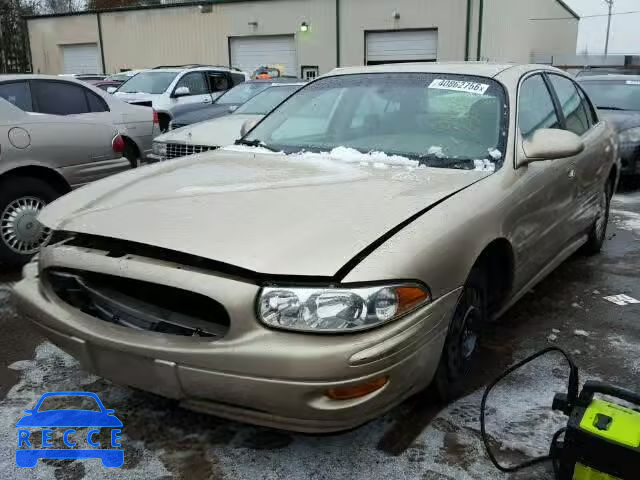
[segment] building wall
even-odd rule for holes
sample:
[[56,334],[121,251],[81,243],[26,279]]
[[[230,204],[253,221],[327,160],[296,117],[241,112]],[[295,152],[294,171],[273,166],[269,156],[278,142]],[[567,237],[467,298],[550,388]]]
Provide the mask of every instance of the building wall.
[[[100,13],[106,71],[110,73],[129,68],[142,68],[165,64],[205,63],[225,65],[229,63],[229,36],[294,34],[297,48],[298,71],[285,73],[300,75],[300,65],[318,65],[321,74],[336,66],[336,0],[262,0],[213,4],[202,11],[196,6],[189,6]],[[465,60],[465,49],[467,0],[340,0],[340,65],[362,65],[365,60],[365,31],[425,28],[438,28],[438,61]],[[572,17],[556,0],[484,0],[482,60],[529,62],[533,53],[561,54],[575,53],[578,24],[576,19],[536,21],[532,18]],[[28,21],[34,72],[57,74],[62,72],[62,58],[61,45],[72,43],[98,43],[97,17],[95,13],[69,16],[35,18]],[[472,0],[472,19],[470,28],[469,59],[476,60],[479,0]],[[299,32],[299,26],[303,21],[310,25],[309,32]],[[400,15],[398,19],[393,18],[394,11]]]
[[96,43],[99,47],[97,21],[95,15],[77,15],[60,17],[28,19],[29,40],[31,51],[33,73],[40,73],[57,74],[63,72],[63,63],[61,46],[67,44]]
[[[229,65],[229,36],[294,34],[298,55],[298,71],[285,74],[300,75],[299,65],[318,65],[322,73],[335,65],[335,2],[331,0],[272,0],[211,5],[211,12],[203,13],[198,6],[102,13],[102,19],[105,60],[107,71],[118,71],[124,68],[142,68],[165,64],[205,63],[223,65]],[[304,21],[310,25],[309,32],[299,32],[299,26]],[[248,22],[257,22],[257,26],[251,26]]]
[[[340,0],[341,46],[341,66],[363,65],[365,58],[365,30],[385,30],[438,28],[438,52],[437,57],[439,61],[464,60],[465,42],[466,0],[397,0],[393,2],[378,0]],[[395,11],[401,16],[397,20],[392,17]]]
[[[481,53],[481,60],[527,63],[531,61],[532,53],[545,53],[558,54],[575,53],[577,41],[578,25],[579,21],[575,18],[555,0],[518,1],[510,0],[485,0],[484,4],[483,27],[483,35]],[[541,18],[564,18],[561,20],[533,20]]]

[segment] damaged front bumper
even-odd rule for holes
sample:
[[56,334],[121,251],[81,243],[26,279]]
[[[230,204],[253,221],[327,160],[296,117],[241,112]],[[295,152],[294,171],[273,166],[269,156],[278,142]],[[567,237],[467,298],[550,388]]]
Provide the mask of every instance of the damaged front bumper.
[[[184,407],[240,421],[304,432],[328,432],[349,429],[377,417],[407,397],[428,385],[438,365],[449,320],[456,303],[458,292],[453,292],[395,322],[367,332],[342,335],[316,335],[272,330],[258,322],[254,311],[259,285],[217,273],[153,258],[133,255],[114,255],[110,252],[60,244],[42,249],[39,265],[29,263],[24,270],[24,279],[14,288],[14,300],[19,311],[38,326],[51,341],[79,360],[83,368],[111,380],[179,400]],[[195,293],[217,301],[229,315],[224,329],[212,330],[211,335],[189,334],[172,330],[149,331],[136,313],[128,320],[98,313],[97,308],[111,308],[116,300],[127,308],[141,309],[128,303],[127,297],[110,298],[110,303],[93,302],[89,308],[69,298],[63,299],[46,276],[56,271],[79,273],[89,278],[96,273]],[[359,398],[336,400],[326,395],[329,389],[359,385],[385,376],[389,380],[383,387]],[[175,315],[165,313],[178,303],[165,303],[151,315],[146,311],[143,320],[155,325],[153,318],[163,317],[189,325],[202,312],[192,311]],[[111,291],[100,286],[91,290],[97,297]],[[153,295],[146,295],[143,302],[154,303]],[[221,316],[221,311],[212,311],[211,316]]]

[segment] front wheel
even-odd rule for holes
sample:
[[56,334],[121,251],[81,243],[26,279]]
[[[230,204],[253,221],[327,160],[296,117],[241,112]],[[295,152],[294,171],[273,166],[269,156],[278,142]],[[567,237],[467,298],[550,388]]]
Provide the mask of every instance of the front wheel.
[[481,267],[475,266],[463,288],[451,321],[439,365],[432,386],[441,401],[448,402],[460,396],[464,391],[465,383],[479,347],[480,332],[486,319],[486,278]]
[[44,206],[60,196],[58,192],[48,184],[40,179],[27,177],[12,177],[0,182],[0,263],[12,266],[18,266],[26,263],[49,239],[52,232],[37,221],[37,217]]
[[606,232],[609,216],[610,201],[612,194],[612,181],[607,181],[604,187],[598,196],[597,211],[597,215],[593,225],[588,235],[588,239],[583,248],[584,253],[588,255],[593,255],[599,253],[601,250],[606,237]]

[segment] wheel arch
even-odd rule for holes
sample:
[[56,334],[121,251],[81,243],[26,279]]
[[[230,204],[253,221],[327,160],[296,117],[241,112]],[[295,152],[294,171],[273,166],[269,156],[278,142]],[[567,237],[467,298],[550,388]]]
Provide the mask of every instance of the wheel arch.
[[13,168],[4,172],[0,173],[0,182],[10,178],[21,177],[28,177],[41,179],[49,184],[62,195],[71,192],[71,187],[62,174],[51,168],[39,165],[26,165]]
[[505,304],[509,298],[513,290],[515,274],[515,260],[514,251],[511,243],[506,237],[501,237],[493,240],[487,244],[478,256],[471,269],[480,268],[483,272],[487,281],[488,293],[487,306],[490,314],[498,312]]

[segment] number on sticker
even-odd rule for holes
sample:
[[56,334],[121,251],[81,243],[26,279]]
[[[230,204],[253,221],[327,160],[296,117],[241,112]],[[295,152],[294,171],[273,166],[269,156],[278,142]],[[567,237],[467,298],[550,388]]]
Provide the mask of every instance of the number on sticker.
[[471,93],[480,95],[484,95],[490,85],[475,82],[454,80],[450,79],[434,79],[428,87],[431,89],[437,89],[457,91]]

